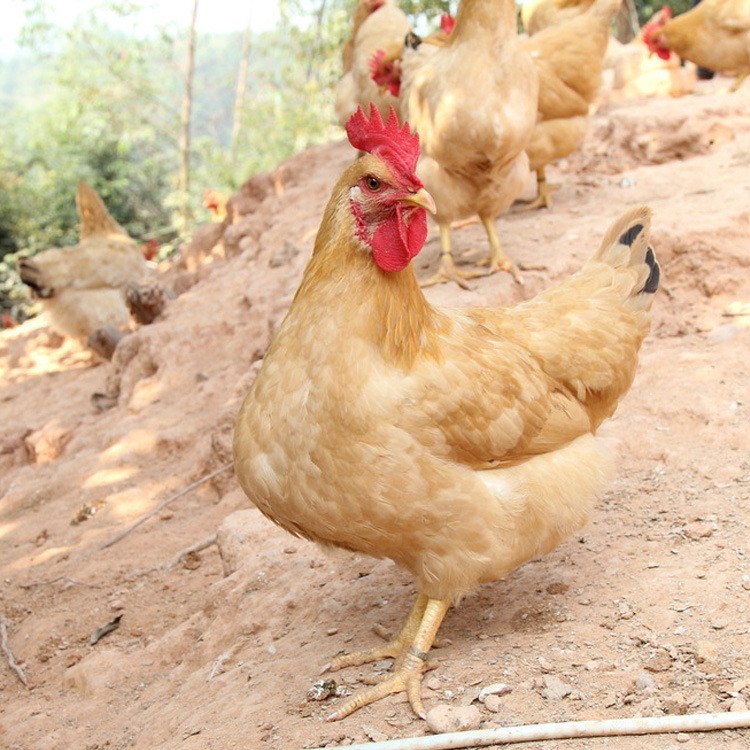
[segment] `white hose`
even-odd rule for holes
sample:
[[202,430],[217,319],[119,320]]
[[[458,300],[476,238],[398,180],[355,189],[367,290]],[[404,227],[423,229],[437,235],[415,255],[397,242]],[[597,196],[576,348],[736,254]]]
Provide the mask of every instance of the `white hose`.
[[[468,731],[345,746],[349,750],[449,750],[545,740],[652,734],[678,732],[696,732],[729,729],[750,728],[750,711],[709,714],[679,715],[672,716],[565,722]],[[332,750],[330,746],[324,750]]]

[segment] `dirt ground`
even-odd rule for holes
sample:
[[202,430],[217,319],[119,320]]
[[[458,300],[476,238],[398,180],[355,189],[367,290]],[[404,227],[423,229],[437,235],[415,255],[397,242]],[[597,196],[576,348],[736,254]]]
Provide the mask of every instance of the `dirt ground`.
[[[39,319],[0,335],[0,614],[5,618],[9,646],[29,682],[26,689],[0,653],[0,746],[9,750],[200,748],[288,750],[421,735],[428,731],[400,696],[388,698],[336,724],[323,721],[339,699],[307,700],[322,665],[339,652],[376,644],[373,623],[397,630],[415,594],[413,581],[389,562],[325,552],[276,528],[248,504],[228,467],[233,418],[298,284],[329,190],[353,153],[343,141],[310,150],[245,186],[230,206],[234,222],[202,228],[180,264],[159,273],[180,293],[159,320],[123,341],[112,363],[96,365],[80,348],[53,335]],[[750,84],[732,96],[721,78],[680,99],[643,99],[608,105],[596,114],[582,151],[549,171],[560,185],[552,211],[510,213],[497,221],[506,249],[519,263],[545,263],[546,271],[528,271],[523,288],[503,274],[477,280],[469,292],[447,284],[425,292],[437,304],[513,304],[572,272],[594,250],[611,220],[633,203],[647,203],[655,210],[653,244],[663,269],[663,285],[634,386],[605,430],[618,444],[619,470],[589,526],[553,553],[476,592],[448,614],[440,634],[451,642],[433,653],[438,665],[422,687],[426,705],[475,705],[485,727],[552,721],[746,710],[750,699],[750,307]],[[718,733],[540,743],[542,747],[731,749],[750,748],[750,729]],[[456,232],[455,245],[471,261],[486,252],[482,227],[472,224]],[[178,497],[112,546],[102,546],[162,502],[213,472],[217,475]],[[439,253],[435,228],[417,262],[420,276],[434,271]],[[476,702],[480,688],[504,682],[512,691],[489,703]],[[373,670],[370,665],[333,676],[349,689]],[[91,635],[118,616],[120,626],[91,645]],[[220,542],[178,558],[178,553],[217,534]]]

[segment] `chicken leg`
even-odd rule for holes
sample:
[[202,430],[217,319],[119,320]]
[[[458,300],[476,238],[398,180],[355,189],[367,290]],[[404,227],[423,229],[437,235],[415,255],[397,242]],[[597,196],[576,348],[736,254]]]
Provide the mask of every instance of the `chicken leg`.
[[453,281],[463,288],[467,290],[471,288],[466,284],[466,280],[480,277],[488,275],[486,271],[460,271],[456,266],[452,254],[451,228],[449,224],[440,224],[439,227],[441,243],[441,257],[440,266],[435,275],[420,283],[422,287]]
[[536,170],[537,178],[537,188],[538,194],[536,198],[530,201],[518,209],[518,211],[528,211],[540,208],[552,208],[552,194],[560,187],[556,185],[552,185],[546,181],[546,175],[543,167]]
[[449,601],[432,599],[420,594],[400,633],[389,645],[366,652],[359,652],[337,659],[329,666],[330,670],[361,664],[379,659],[386,655],[400,657],[397,668],[390,677],[371,687],[358,692],[328,717],[329,721],[342,719],[361,708],[393,693],[406,692],[412,709],[417,716],[424,718],[425,712],[421,697],[421,683],[428,653],[434,642],[439,628],[450,605]]
[[489,258],[482,262],[482,265],[489,265],[489,274],[501,271],[506,271],[511,274],[516,282],[523,283],[519,268],[503,250],[501,244],[493,218],[479,215],[486,232],[490,246],[490,254]]

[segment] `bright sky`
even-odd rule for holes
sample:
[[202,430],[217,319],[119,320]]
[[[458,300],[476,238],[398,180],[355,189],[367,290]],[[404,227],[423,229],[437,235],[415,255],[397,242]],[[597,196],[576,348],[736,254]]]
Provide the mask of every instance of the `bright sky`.
[[[198,31],[213,32],[243,31],[249,21],[255,31],[264,31],[273,27],[278,19],[278,0],[249,0],[243,3],[236,0],[199,0],[197,24]],[[0,0],[0,57],[7,57],[13,54],[16,40],[24,19],[24,0]],[[142,4],[157,25],[168,26],[176,25],[186,26],[189,22],[193,4],[185,0],[142,0]],[[56,17],[70,23],[102,0],[56,0],[53,4],[56,10]]]

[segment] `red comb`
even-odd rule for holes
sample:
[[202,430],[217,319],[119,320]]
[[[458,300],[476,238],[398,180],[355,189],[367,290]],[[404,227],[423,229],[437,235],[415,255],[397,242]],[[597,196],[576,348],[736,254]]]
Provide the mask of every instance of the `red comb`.
[[379,49],[374,52],[369,61],[369,68],[371,77],[377,84],[382,82],[379,80],[381,72],[380,68],[382,62],[385,57],[385,50]]
[[451,34],[455,26],[455,18],[450,14],[446,13],[441,15],[440,20],[440,29],[447,35]]
[[353,147],[377,156],[387,163],[392,172],[403,181],[422,186],[415,173],[420,151],[418,134],[411,132],[408,123],[400,125],[394,108],[391,105],[388,120],[384,122],[375,104],[371,102],[369,121],[360,105],[346,124],[346,131],[350,142]]

